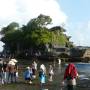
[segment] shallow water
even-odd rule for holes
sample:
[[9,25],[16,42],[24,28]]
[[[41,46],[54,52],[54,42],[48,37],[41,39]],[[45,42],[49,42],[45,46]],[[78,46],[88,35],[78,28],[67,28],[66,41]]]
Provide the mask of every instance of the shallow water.
[[[79,77],[77,81],[77,89],[75,90],[90,90],[90,84],[89,86],[90,82],[90,63],[83,63],[79,62],[81,63],[74,63],[78,71],[79,75]],[[59,87],[61,86],[60,83],[61,82],[63,78],[63,74],[65,69],[67,65],[67,63],[66,63],[62,65],[58,65],[58,63],[55,63],[54,67],[55,73],[55,74],[54,78],[55,76],[54,80],[54,84],[56,84],[57,89],[55,89],[52,85],[52,89],[49,90],[60,90],[60,88],[63,90],[65,90],[65,88],[63,87]]]
[[[63,74],[65,69],[67,65],[67,63],[64,64],[63,62],[62,65],[60,65],[56,62],[48,62],[44,61],[46,62],[41,61],[37,61],[38,65],[38,69],[39,71],[39,67],[42,63],[45,64],[47,70],[46,83],[44,87],[44,89],[53,90],[65,90],[65,87],[61,87],[61,82],[63,79]],[[19,75],[19,79],[18,84],[13,85],[9,85],[2,88],[2,89],[0,87],[0,90],[36,90],[40,90],[40,84],[38,74],[38,70],[37,73],[37,79],[33,81],[33,84],[31,85],[25,84],[25,82],[23,78],[23,74],[24,70],[26,67],[31,65],[32,63],[32,61],[29,61],[23,60],[19,62],[19,68],[20,66]],[[90,82],[90,63],[75,63],[75,67],[76,66],[79,73],[79,77],[77,81],[77,89],[75,90],[90,90],[90,84],[89,86]],[[54,69],[54,73],[53,82],[49,82],[48,79],[48,74],[49,64],[52,64]],[[17,87],[16,89],[12,87]],[[6,87],[8,88],[5,88]]]

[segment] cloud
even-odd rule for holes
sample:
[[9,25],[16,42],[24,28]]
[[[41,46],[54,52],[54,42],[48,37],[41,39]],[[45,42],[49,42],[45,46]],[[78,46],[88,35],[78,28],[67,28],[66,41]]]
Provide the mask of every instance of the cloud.
[[58,0],[23,0],[23,3],[22,0],[17,0],[18,5],[18,9],[16,10],[20,13],[18,14],[22,14],[22,18],[25,18],[26,15],[27,18],[26,19],[27,21],[31,18],[37,17],[39,14],[43,14],[48,15],[53,19],[53,24],[57,25],[57,24],[61,25],[59,24],[63,22],[65,23],[67,18],[66,14],[61,10],[60,6],[57,1]]
[[7,25],[8,22],[8,24],[13,21],[17,21],[21,24],[25,24],[26,23],[32,18],[36,17],[40,14],[42,14],[49,15],[53,20],[53,24],[56,25],[60,25],[61,23],[65,23],[67,19],[67,18],[66,14],[62,11],[60,5],[57,1],[58,0],[0,0],[0,22],[1,20],[0,25],[4,24],[2,25]]
[[73,41],[75,45],[86,46],[90,46],[90,34],[89,36],[90,32],[90,21],[86,21],[88,22],[82,22],[74,23],[70,23],[68,27],[68,35],[72,36],[71,37],[71,41]]
[[[59,25],[63,23],[66,23],[67,19],[67,16],[62,10],[59,3],[58,4],[58,0],[0,0],[0,28],[4,27],[5,26],[14,21],[15,21],[22,25],[22,24],[26,24],[29,20],[35,17],[36,17],[41,14],[49,15],[52,19],[53,21],[52,20],[53,25]],[[0,46],[2,46],[1,43]]]

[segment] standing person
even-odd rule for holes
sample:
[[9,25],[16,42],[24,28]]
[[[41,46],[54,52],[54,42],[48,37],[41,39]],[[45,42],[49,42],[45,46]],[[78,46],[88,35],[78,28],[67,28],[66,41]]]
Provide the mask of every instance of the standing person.
[[[66,80],[67,88],[67,90],[75,90],[76,82],[76,78],[78,77],[78,73],[76,68],[74,64],[72,63],[70,63],[67,67],[64,74],[64,80]],[[64,82],[65,81],[61,82],[64,83]]]
[[32,64],[32,67],[33,77],[35,80],[36,76],[37,66],[37,63],[34,61]]
[[41,64],[40,66],[40,70],[41,68],[46,75],[46,68],[44,64]]
[[45,89],[44,88],[45,81],[46,77],[44,70],[41,68],[40,67],[39,76],[40,80],[41,90]]
[[54,73],[52,65],[49,65],[49,81],[53,81],[53,77]]
[[60,74],[62,70],[61,65],[61,60],[62,59],[58,58],[58,71]]
[[19,62],[17,60],[13,58],[13,59],[10,60],[13,61],[15,63],[14,74],[14,78],[13,78],[15,83],[16,81],[17,83],[18,75],[18,66],[17,62]]
[[10,61],[9,61],[7,66],[8,76],[8,83],[12,83],[17,81],[17,77],[16,74],[18,71],[17,61],[18,62],[17,60],[13,58],[14,59],[10,59]]
[[3,72],[3,62],[4,61],[0,60],[0,78],[1,84],[4,84]]
[[3,72],[4,82],[7,83],[7,62],[5,60],[3,63]]
[[36,71],[37,69],[37,64],[35,60],[33,63],[33,64],[35,68]]
[[11,60],[10,60],[7,66],[8,76],[8,83],[12,83],[15,82],[14,79],[15,67],[15,63]]
[[61,63],[61,59],[59,57],[58,62],[59,66]]

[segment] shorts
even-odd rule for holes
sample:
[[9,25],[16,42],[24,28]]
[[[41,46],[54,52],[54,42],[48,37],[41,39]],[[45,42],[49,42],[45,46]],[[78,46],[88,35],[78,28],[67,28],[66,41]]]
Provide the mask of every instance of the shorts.
[[29,78],[25,78],[25,80],[32,80]]

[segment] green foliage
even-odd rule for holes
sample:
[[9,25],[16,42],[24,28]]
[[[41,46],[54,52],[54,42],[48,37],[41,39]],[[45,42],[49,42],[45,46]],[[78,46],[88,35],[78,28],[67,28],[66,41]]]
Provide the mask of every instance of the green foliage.
[[47,30],[43,29],[39,29],[41,30],[32,31],[31,38],[33,40],[34,44],[36,44],[38,47],[40,44],[44,44],[45,46],[46,43],[50,43],[50,32],[46,29]]
[[52,46],[52,44],[63,45],[65,46],[67,44],[68,47],[69,45],[70,47],[71,43],[69,43],[69,39],[63,32],[67,31],[63,28],[59,26],[51,27],[53,28],[49,29],[48,30],[47,25],[51,24],[52,20],[50,17],[51,16],[46,16],[41,14],[36,18],[32,19],[26,24],[28,25],[24,25],[21,27],[19,27],[19,24],[15,22],[10,23],[7,27],[2,28],[1,33],[4,36],[1,39],[1,41],[5,43],[5,47],[10,49],[8,50],[13,52],[13,53],[18,51],[20,50],[22,51],[23,49],[23,51],[31,49],[35,50],[36,49],[40,49],[40,47],[44,47],[42,48],[44,52],[45,47],[43,46],[51,44]]
[[51,40],[53,44],[55,44],[63,46],[64,45],[65,47],[66,42],[70,41],[66,38],[68,37],[62,32],[66,32],[65,31],[62,27],[58,26],[54,26],[56,27],[52,27],[50,30],[52,35],[52,40]]
[[19,24],[15,22],[10,23],[7,27],[2,28],[1,32],[0,33],[4,35],[8,33],[12,32],[18,29],[19,28]]

